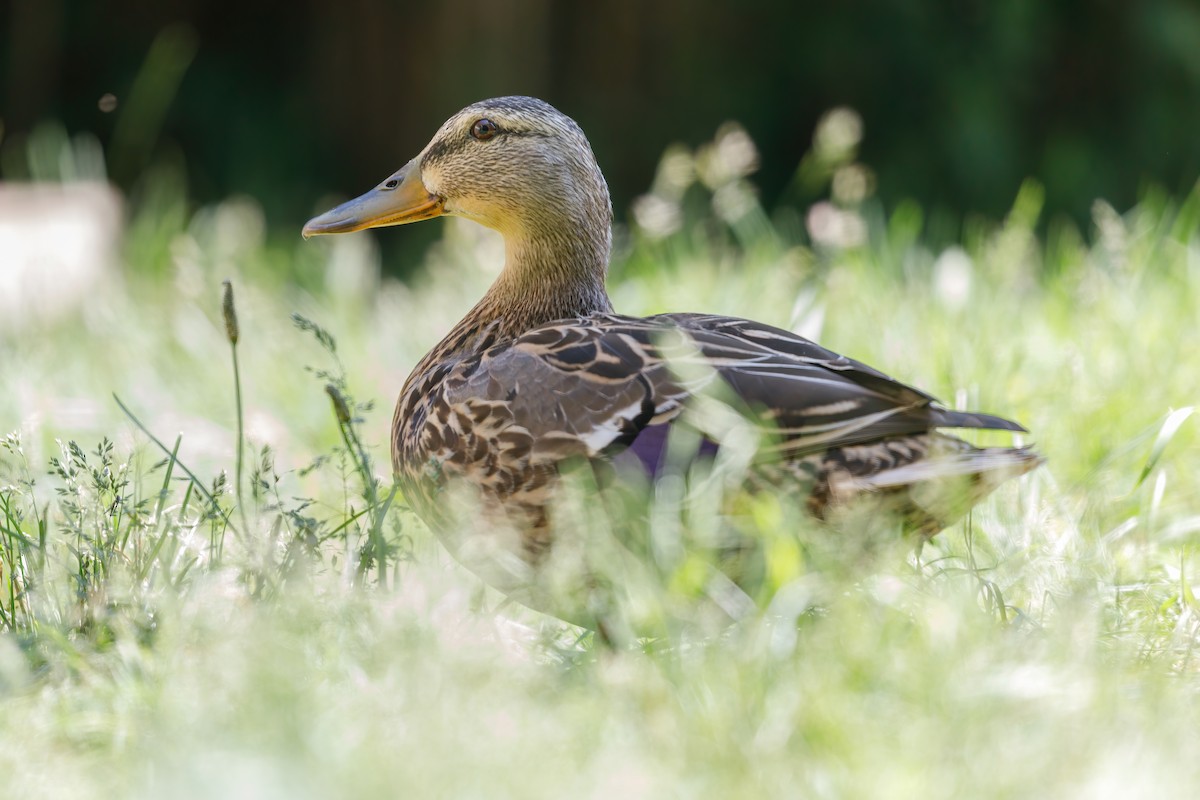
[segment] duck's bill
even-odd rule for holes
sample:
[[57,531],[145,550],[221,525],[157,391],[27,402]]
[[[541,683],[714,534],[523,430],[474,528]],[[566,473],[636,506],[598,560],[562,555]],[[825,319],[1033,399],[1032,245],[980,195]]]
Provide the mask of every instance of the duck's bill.
[[404,224],[440,216],[443,212],[443,200],[426,189],[420,178],[420,169],[414,159],[374,189],[308,221],[303,227],[302,235],[306,238],[316,235],[355,232],[369,228]]

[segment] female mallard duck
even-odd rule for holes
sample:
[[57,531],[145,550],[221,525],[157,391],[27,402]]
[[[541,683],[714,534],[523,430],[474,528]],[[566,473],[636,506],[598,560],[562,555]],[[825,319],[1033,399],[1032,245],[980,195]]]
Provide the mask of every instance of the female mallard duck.
[[[977,448],[936,429],[979,428],[1024,431],[1018,424],[994,416],[947,410],[927,394],[789,332],[743,319],[699,314],[666,314],[638,319],[614,314],[605,287],[613,221],[608,190],[587,139],[576,123],[543,101],[526,97],[506,97],[473,104],[447,120],[420,154],[373,190],[307,222],[303,235],[342,233],[457,214],[504,234],[506,266],[486,295],[410,373],[396,407],[392,444],[393,468],[408,500],[459,558],[500,588],[516,596],[544,562],[557,534],[547,519],[551,491],[565,462],[626,460],[653,477],[665,457],[668,430],[688,423],[689,401],[707,388],[732,390],[745,414],[772,432],[772,445],[759,453],[758,472],[804,492],[809,510],[821,517],[861,495],[885,496],[911,526],[931,536],[1006,479],[1034,468],[1041,458],[1026,448]],[[506,518],[518,541],[477,551],[446,519],[445,489],[450,482],[475,486],[489,515]],[[928,488],[951,477],[968,488],[953,505],[930,503]],[[715,450],[720,443],[704,439],[701,450]]]

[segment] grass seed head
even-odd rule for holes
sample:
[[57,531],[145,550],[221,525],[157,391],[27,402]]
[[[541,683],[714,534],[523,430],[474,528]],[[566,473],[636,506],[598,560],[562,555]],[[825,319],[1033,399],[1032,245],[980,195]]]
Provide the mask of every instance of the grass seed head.
[[334,384],[330,383],[325,386],[325,391],[331,398],[337,419],[340,424],[345,425],[350,423],[351,417],[348,406],[344,397],[339,389]]
[[222,307],[227,337],[232,345],[237,345],[239,338],[239,328],[234,304],[232,284],[228,279],[223,282],[223,302]]

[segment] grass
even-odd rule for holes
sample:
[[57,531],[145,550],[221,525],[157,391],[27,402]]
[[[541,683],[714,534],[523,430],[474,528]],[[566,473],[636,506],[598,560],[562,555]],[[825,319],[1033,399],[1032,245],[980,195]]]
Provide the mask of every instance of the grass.
[[[455,220],[410,283],[382,279],[368,236],[305,244],[271,238],[245,199],[184,215],[177,200],[135,206],[124,246],[126,268],[92,292],[78,313],[0,334],[8,391],[0,395],[0,418],[11,431],[0,453],[0,769],[11,797],[732,796],[897,797],[1162,796],[1200,780],[1196,573],[1200,513],[1200,432],[1192,408],[1200,396],[1200,192],[1176,200],[1152,193],[1124,215],[1098,202],[1089,232],[1051,223],[1039,235],[1040,189],[1028,183],[1003,223],[968,222],[957,246],[937,252],[926,243],[921,211],[908,204],[884,216],[871,203],[833,196],[834,232],[823,238],[819,217],[761,210],[734,160],[720,170],[720,145],[695,155],[673,151],[646,207],[666,214],[622,230],[612,284],[615,305],[629,314],[685,309],[732,313],[798,329],[952,402],[1021,419],[1049,461],[916,554],[902,541],[874,547],[822,537],[771,496],[752,506],[747,517],[773,556],[761,612],[717,633],[683,626],[640,648],[608,653],[573,628],[504,602],[446,555],[386,482],[389,409],[407,368],[473,303],[502,259],[495,239]],[[655,531],[702,529],[705,506],[695,497],[656,510]],[[638,588],[675,603],[680,583]],[[808,173],[832,175],[841,166],[806,159]],[[223,315],[221,281],[229,278],[237,300]]]

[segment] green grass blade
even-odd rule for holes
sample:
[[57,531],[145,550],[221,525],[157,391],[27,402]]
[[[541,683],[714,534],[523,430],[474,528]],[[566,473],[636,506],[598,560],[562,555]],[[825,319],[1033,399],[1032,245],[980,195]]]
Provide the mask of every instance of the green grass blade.
[[1195,410],[1195,406],[1188,406],[1175,410],[1169,414],[1161,427],[1153,445],[1149,456],[1133,488],[1139,488],[1155,468],[1165,449],[1183,424],[1192,414]]
[[[209,502],[213,509],[218,514],[228,527],[236,533],[239,533],[226,512],[221,507],[219,503],[194,473],[182,462],[176,461],[180,469],[187,475],[191,482]],[[170,457],[172,452],[156,437],[149,430],[114,393],[113,398],[122,411],[138,429],[142,431],[163,453]]]

